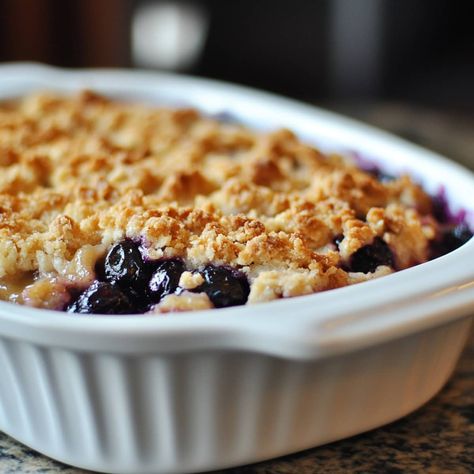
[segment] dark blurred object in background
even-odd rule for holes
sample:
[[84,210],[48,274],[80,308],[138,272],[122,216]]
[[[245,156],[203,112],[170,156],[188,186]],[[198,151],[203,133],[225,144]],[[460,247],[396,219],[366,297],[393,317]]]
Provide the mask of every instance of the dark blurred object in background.
[[34,60],[67,67],[91,67],[100,66],[131,67],[135,66],[179,71],[242,83],[311,101],[384,100],[406,101],[470,114],[474,114],[474,37],[469,2],[453,2],[449,0],[413,0],[404,2],[385,0],[202,0],[174,1],[152,0],[0,0],[0,61]]
[[37,61],[67,67],[124,66],[130,65],[129,44],[129,26],[130,20],[128,12],[130,2],[120,0],[0,0],[0,61]]

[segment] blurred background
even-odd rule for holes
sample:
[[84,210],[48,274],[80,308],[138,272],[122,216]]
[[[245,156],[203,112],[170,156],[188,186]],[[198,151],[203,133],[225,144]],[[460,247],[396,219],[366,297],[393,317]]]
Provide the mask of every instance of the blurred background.
[[0,62],[32,60],[67,67],[135,67],[178,72],[226,80],[265,89],[348,114],[380,126],[474,166],[474,29],[472,25],[471,2],[454,2],[449,0],[95,0],[0,0]]

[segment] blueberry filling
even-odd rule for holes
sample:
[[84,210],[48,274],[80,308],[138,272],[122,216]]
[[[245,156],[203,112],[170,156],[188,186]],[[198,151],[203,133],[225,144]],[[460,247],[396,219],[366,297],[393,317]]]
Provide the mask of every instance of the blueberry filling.
[[359,249],[351,256],[348,270],[354,272],[373,273],[379,265],[394,267],[394,256],[388,245],[381,238],[376,237],[372,244],[364,246]]
[[72,313],[91,314],[129,314],[135,312],[129,299],[118,287],[106,282],[94,281],[90,287],[80,294],[76,301],[67,307],[67,311]]
[[159,302],[164,296],[174,293],[178,287],[181,274],[185,271],[185,265],[180,259],[170,259],[159,262],[154,270],[148,283],[148,294],[151,301],[155,303]]
[[[125,240],[114,245],[103,259],[98,260],[95,269],[97,279],[88,288],[77,296],[74,289],[69,290],[74,300],[65,310],[72,313],[93,314],[120,314],[143,313],[149,310],[167,295],[180,293],[179,283],[181,275],[187,268],[181,259],[170,259],[154,261],[144,261],[139,245],[131,240]],[[208,265],[200,272],[204,279],[203,284],[191,291],[196,292],[205,292],[216,308],[246,304],[250,289],[247,279],[241,272],[230,268]]]
[[242,305],[246,303],[250,292],[250,287],[247,279],[244,274],[236,270],[224,267],[219,267],[208,264],[200,273],[206,281],[192,291],[197,292],[205,292],[216,308],[228,307],[231,306]]

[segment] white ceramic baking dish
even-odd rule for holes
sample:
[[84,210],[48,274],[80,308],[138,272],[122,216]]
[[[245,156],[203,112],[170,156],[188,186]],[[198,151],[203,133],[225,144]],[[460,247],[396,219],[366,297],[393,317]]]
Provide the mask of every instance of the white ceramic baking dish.
[[[414,268],[362,284],[324,293],[257,305],[160,317],[71,317],[56,312],[37,310],[0,302],[0,428],[23,443],[51,457],[76,466],[101,471],[123,473],[173,473],[208,470],[257,461],[320,445],[380,426],[405,415],[429,400],[444,385],[455,365],[466,338],[474,308],[474,239],[455,252]],[[44,88],[67,92],[88,87],[116,97],[136,99],[155,104],[192,105],[210,114],[226,111],[255,128],[272,129],[282,125],[293,128],[302,138],[328,150],[356,150],[391,171],[409,170],[433,193],[442,185],[453,208],[473,208],[474,178],[470,172],[439,156],[364,125],[306,105],[245,88],[204,80],[154,73],[114,71],[66,71],[33,64],[0,65],[0,100]]]

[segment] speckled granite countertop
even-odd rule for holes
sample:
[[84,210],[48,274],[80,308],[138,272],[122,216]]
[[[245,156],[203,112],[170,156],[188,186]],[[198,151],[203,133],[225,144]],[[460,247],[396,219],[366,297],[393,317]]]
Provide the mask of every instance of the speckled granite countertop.
[[[332,444],[282,458],[254,465],[222,471],[217,474],[348,474],[352,473],[383,474],[413,473],[442,474],[470,474],[474,472],[474,330],[453,376],[440,393],[431,401],[408,417],[376,430]],[[474,169],[474,153],[473,122],[457,127],[450,120],[446,128],[443,118],[403,108],[391,106],[358,112],[353,110],[355,115],[406,136],[402,125],[410,122],[410,139],[428,145]],[[67,467],[28,449],[0,432],[0,474],[29,473],[84,474],[88,471]],[[418,130],[413,129],[415,123],[426,124]],[[450,137],[450,143],[440,142],[441,137]],[[461,134],[462,127],[470,133]],[[457,133],[446,133],[447,129]]]

